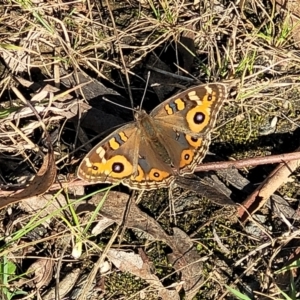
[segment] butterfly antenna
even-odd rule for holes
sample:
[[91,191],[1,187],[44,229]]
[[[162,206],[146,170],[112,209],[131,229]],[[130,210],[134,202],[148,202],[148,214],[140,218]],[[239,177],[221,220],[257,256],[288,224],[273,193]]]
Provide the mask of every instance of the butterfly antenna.
[[150,70],[149,72],[148,70],[146,83],[143,95],[141,100],[140,107],[139,109],[141,110],[145,97],[149,82],[150,78]]
[[117,106],[124,108],[131,111],[135,112],[137,111],[133,108],[122,105],[112,101],[105,97],[102,97],[102,99]]

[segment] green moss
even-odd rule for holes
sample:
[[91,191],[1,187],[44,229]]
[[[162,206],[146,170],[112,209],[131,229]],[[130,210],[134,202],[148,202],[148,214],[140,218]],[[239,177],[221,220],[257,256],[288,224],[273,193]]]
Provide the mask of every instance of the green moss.
[[127,297],[131,296],[137,292],[137,296],[132,298],[133,299],[139,299],[139,294],[138,292],[148,286],[147,285],[147,284],[144,280],[140,279],[133,275],[129,273],[124,272],[114,271],[106,277],[105,286],[106,291],[107,295],[111,297],[111,299],[120,299],[120,297]]

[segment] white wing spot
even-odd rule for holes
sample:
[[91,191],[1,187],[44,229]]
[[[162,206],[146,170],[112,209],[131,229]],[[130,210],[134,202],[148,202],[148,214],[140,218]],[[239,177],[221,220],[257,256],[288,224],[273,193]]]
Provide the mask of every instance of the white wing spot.
[[103,147],[98,147],[96,150],[96,152],[99,156],[101,160],[104,158],[106,152]]
[[92,168],[93,165],[92,164],[90,160],[88,159],[90,158],[85,158],[86,165],[88,168]]
[[205,88],[208,94],[212,94],[213,91],[212,88],[208,87],[210,86],[205,86]]

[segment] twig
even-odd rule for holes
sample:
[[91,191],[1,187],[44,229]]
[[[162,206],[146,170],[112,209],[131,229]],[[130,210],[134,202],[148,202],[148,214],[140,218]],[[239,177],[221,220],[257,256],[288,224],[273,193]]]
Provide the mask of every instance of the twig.
[[234,168],[241,169],[246,167],[262,165],[269,164],[280,163],[289,161],[298,160],[300,159],[300,151],[295,151],[297,152],[288,153],[277,155],[272,155],[263,157],[259,157],[247,159],[244,159],[236,161],[227,161],[208,163],[203,164],[199,166],[195,169],[195,172],[210,171],[232,168]]
[[[300,165],[300,161],[299,152],[294,152],[298,154],[298,158],[292,161],[286,162],[285,161],[278,165],[263,182],[259,186],[242,204],[244,206],[238,207],[238,215],[242,222],[246,222],[250,213],[251,215],[262,207],[269,198],[282,184],[286,182],[288,176]],[[297,150],[298,151],[300,150],[300,146]]]

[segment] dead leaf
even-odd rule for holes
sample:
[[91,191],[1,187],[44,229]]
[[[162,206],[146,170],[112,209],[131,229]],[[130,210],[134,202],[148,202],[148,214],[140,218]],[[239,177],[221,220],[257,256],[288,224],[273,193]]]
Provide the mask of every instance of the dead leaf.
[[102,232],[107,228],[111,226],[115,222],[109,218],[103,217],[105,216],[100,216],[100,219],[95,227],[93,228],[92,233],[94,236],[98,235]]
[[175,183],[179,186],[184,188],[195,192],[203,196],[207,196],[209,200],[219,205],[231,205],[235,206],[236,204],[226,195],[222,192],[221,192],[219,187],[216,182],[212,183],[205,179],[206,178],[203,179],[193,174],[192,174],[188,176],[177,176],[175,180]]
[[[82,269],[78,268],[76,269],[75,269],[66,276],[65,277],[64,279],[59,282],[58,288],[60,299],[63,299],[70,291],[76,283]],[[55,300],[55,288],[53,288],[49,290],[43,295],[42,299],[45,300]]]
[[193,241],[183,231],[178,228],[173,228],[174,234],[172,237],[173,241],[173,253],[168,255],[168,259],[173,265],[176,270],[181,273],[181,278],[184,282],[183,287],[185,291],[185,299],[191,299],[195,296],[203,282],[202,277],[202,263],[201,258],[194,246]]
[[[169,290],[164,287],[156,275],[152,274],[150,265],[148,260],[143,260],[141,256],[146,257],[145,253],[142,253],[142,255],[136,254],[132,252],[127,252],[119,250],[110,249],[107,254],[108,259],[122,272],[128,272],[143,279],[153,287],[157,287],[158,292],[158,296],[165,300],[171,300],[180,299],[178,293],[174,290]],[[140,248],[140,252],[142,251]]]
[[151,283],[155,282],[155,284],[161,285],[160,281],[159,281],[158,277],[151,273],[151,269],[148,263],[145,263],[142,259],[140,255],[136,254],[133,252],[127,252],[119,250],[112,249],[108,251],[107,256],[108,258],[120,271],[125,272],[129,272]]
[[[126,221],[125,223],[127,227],[141,230],[149,234],[155,239],[165,242],[171,248],[173,252],[169,257],[171,262],[176,270],[182,274],[182,278],[184,282],[183,286],[185,290],[187,299],[191,299],[197,292],[202,282],[202,264],[200,255],[197,252],[191,240],[184,232],[177,228],[174,228],[174,235],[170,236],[162,229],[158,222],[140,210],[136,204],[132,202],[129,208],[127,204],[129,196],[125,194],[117,192],[110,192],[105,200],[100,213],[107,218],[114,220],[117,224],[122,224],[125,210],[129,210],[126,215]],[[104,194],[97,194],[91,199],[95,204],[103,199]],[[142,266],[141,259],[134,257],[136,265]],[[122,270],[125,266],[120,263],[125,260],[121,260],[116,266]],[[141,274],[146,270],[140,270]],[[136,266],[131,268],[135,271]],[[122,258],[123,254],[120,254],[120,259]]]
[[[33,215],[39,214],[41,219],[42,218],[54,214],[54,213],[59,211],[65,206],[68,204],[66,199],[64,195],[60,194],[55,196],[51,194],[43,194],[45,195],[41,195],[28,198],[24,200],[19,203],[19,207],[30,214]],[[42,224],[42,225],[46,226],[47,225],[51,222],[51,218],[45,218]]]
[[31,265],[28,270],[28,272],[33,273],[34,277],[33,281],[35,284],[37,289],[39,289],[43,287],[43,286],[47,286],[50,282],[52,278],[53,272],[53,261],[50,259],[39,259]]
[[6,206],[17,202],[34,196],[38,196],[43,194],[50,188],[54,181],[56,177],[56,166],[53,151],[49,151],[44,157],[43,163],[40,169],[34,178],[24,190],[16,194],[12,194],[12,195],[0,198],[0,209]]
[[[162,241],[169,245],[173,244],[173,240],[169,237],[161,227],[159,223],[145,213],[141,211],[135,203],[132,203],[127,213],[126,226],[127,227],[141,230],[151,235],[154,239]],[[112,220],[120,225],[123,224],[123,220],[124,214],[126,210],[129,197],[127,194],[111,191],[107,196],[101,209],[100,214],[105,217]],[[103,192],[93,196],[89,202],[93,202],[96,207],[100,200],[101,201],[104,196]]]

